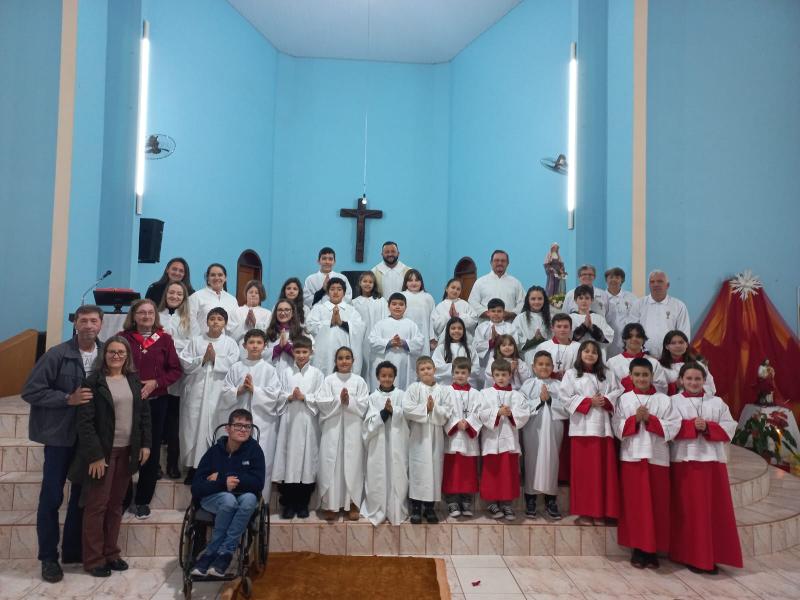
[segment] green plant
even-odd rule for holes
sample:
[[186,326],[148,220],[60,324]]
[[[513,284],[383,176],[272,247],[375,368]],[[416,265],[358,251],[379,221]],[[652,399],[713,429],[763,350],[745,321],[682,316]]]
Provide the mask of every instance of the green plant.
[[741,429],[737,430],[731,442],[746,448],[751,441],[751,449],[758,454],[768,460],[774,459],[777,465],[784,461],[781,455],[782,447],[789,451],[795,459],[800,459],[797,450],[797,442],[788,430],[788,421],[785,415],[779,411],[774,411],[769,414],[758,412],[748,419]]

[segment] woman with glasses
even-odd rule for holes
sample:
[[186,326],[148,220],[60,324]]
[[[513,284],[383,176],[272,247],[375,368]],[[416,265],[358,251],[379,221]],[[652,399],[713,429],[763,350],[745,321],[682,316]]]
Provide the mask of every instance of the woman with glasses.
[[91,400],[77,408],[78,445],[76,457],[70,469],[70,481],[83,485],[83,568],[95,577],[109,577],[112,570],[123,571],[129,567],[121,557],[118,539],[123,509],[122,504],[132,476],[150,456],[151,434],[149,403],[142,398],[142,384],[135,371],[128,341],[120,336],[112,336],[98,355],[94,369],[87,379],[86,385],[92,392]]
[[162,329],[156,305],[152,300],[144,299],[133,303],[126,319],[120,336],[127,341],[131,349],[131,359],[140,377],[142,386],[141,397],[149,402],[151,417],[151,438],[153,442],[153,451],[147,463],[143,464],[131,510],[137,519],[146,519],[151,515],[149,505],[154,494],[160,468],[160,445],[164,431],[169,401],[168,387],[180,379],[183,372],[172,337]]

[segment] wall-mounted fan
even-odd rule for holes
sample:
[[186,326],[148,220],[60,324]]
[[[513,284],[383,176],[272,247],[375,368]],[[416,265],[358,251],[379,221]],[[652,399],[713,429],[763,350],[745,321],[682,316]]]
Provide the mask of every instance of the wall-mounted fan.
[[563,175],[567,175],[568,169],[567,160],[564,154],[559,154],[555,159],[551,158],[544,158],[539,161],[546,168],[550,170]]
[[170,156],[175,150],[176,144],[174,139],[165,134],[152,134],[147,137],[145,154],[147,159],[160,159]]

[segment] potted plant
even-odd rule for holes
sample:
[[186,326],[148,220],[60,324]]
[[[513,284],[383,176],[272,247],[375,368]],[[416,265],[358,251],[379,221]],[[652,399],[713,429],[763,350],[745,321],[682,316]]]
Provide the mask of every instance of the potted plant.
[[790,453],[795,460],[800,460],[800,456],[797,452],[797,442],[788,430],[788,421],[785,415],[779,411],[774,411],[770,413],[757,412],[745,422],[742,428],[737,431],[733,438],[732,443],[751,449],[769,462],[774,461],[776,465],[783,468],[789,465],[782,466],[784,462],[781,453],[784,448]]

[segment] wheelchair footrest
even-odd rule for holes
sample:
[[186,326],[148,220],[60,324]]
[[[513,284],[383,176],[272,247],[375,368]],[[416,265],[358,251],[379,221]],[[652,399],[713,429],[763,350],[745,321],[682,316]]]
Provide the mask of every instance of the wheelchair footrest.
[[222,577],[210,575],[203,576],[195,575],[190,575],[192,582],[217,582],[230,581],[240,576],[236,573],[228,573]]

